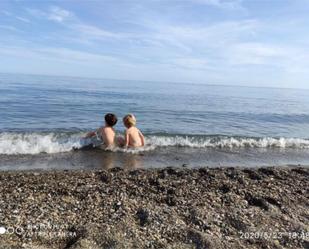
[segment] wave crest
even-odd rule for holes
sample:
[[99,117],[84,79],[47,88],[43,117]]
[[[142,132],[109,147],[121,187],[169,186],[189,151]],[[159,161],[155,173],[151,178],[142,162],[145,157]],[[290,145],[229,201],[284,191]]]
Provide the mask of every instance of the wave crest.
[[80,134],[71,134],[71,135],[64,133],[0,133],[0,154],[12,155],[17,154],[28,154],[51,153],[57,153],[70,151],[74,148],[82,148],[83,144]]
[[[206,148],[227,148],[231,149],[236,148],[284,148],[309,149],[309,139],[293,138],[278,138],[264,137],[260,138],[240,137],[235,136],[231,137],[218,135],[214,136],[203,136],[165,135],[148,135],[146,138],[147,145],[145,148],[136,150],[132,149],[124,150],[126,149],[117,148],[112,151],[117,152],[123,152],[136,153],[136,152],[153,150],[159,147],[175,147]],[[27,133],[5,132],[0,133],[0,154],[5,155],[25,154],[56,153],[67,152],[74,149],[78,149],[93,142],[92,140],[82,138],[83,133],[81,132],[72,133],[62,132],[36,133],[37,132]]]
[[267,137],[259,138],[239,137],[217,136],[149,136],[148,141],[150,144],[161,147],[162,146],[176,146],[196,148],[254,148],[309,148],[309,140],[305,139],[295,138],[275,138]]

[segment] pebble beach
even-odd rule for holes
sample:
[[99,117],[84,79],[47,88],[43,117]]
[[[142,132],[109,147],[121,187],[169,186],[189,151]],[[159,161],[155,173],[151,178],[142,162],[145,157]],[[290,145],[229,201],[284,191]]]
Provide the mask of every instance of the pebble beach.
[[309,242],[309,183],[309,169],[298,167],[268,167],[264,168],[198,168],[194,169],[180,168],[125,170],[119,168],[100,170],[4,171],[0,173],[0,248],[64,248],[185,248],[309,248]]

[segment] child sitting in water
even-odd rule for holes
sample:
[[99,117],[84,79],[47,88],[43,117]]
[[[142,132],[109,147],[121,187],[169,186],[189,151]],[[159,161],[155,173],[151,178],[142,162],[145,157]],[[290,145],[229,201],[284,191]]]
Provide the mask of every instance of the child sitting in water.
[[125,137],[124,141],[120,141],[120,145],[122,145],[126,147],[131,147],[135,148],[137,147],[141,147],[145,145],[144,137],[140,130],[139,129],[135,127],[136,123],[136,119],[133,114],[128,114],[123,118],[123,122],[126,128],[127,128],[125,132]]
[[104,147],[109,148],[114,147],[115,145],[115,131],[113,127],[117,122],[117,118],[115,114],[109,113],[105,115],[105,126],[103,127],[101,127],[95,131],[89,132],[86,136],[86,138],[97,136],[101,137],[104,143]]

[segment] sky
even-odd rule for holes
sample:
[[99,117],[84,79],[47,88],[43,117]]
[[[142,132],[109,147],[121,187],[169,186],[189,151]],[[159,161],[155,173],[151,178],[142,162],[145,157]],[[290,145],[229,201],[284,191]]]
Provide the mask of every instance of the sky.
[[204,84],[212,84],[279,87],[309,88],[309,0],[130,0],[17,0],[0,0],[0,72],[52,75],[151,81],[182,82]]

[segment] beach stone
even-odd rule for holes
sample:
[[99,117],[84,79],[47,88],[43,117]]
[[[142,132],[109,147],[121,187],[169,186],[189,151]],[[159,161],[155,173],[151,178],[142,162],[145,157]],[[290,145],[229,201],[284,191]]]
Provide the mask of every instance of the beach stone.
[[99,174],[99,176],[100,180],[104,183],[109,183],[111,182],[111,178],[112,178],[110,174],[107,172],[103,172]]
[[275,171],[271,168],[266,168],[262,167],[264,168],[259,168],[258,171],[268,176],[272,176],[275,175]]
[[308,171],[301,168],[294,168],[293,167],[292,172],[296,172],[297,173],[305,176],[309,176],[309,172]]
[[248,226],[245,222],[241,220],[241,217],[229,216],[227,218],[227,223],[229,224],[238,231],[246,232],[248,230]]
[[256,206],[266,211],[269,210],[269,206],[265,199],[258,197],[256,197],[250,194],[249,193],[246,197],[246,199],[249,205],[254,206]]
[[231,191],[231,187],[229,185],[225,184],[223,184],[223,185],[219,187],[219,190],[224,194],[229,193]]
[[123,171],[123,168],[119,167],[114,167],[110,169],[109,170],[109,171],[115,173]]
[[281,204],[279,201],[272,197],[264,197],[265,200],[269,203],[278,207],[279,208],[281,208],[282,205]]
[[169,167],[165,169],[168,175],[177,175],[178,170],[174,168],[170,167]]
[[137,218],[139,219],[139,223],[141,226],[145,226],[149,221],[149,211],[145,209],[141,208],[139,208],[136,213]]
[[190,242],[194,244],[196,249],[219,249],[223,248],[220,244],[219,240],[216,240],[215,238],[203,233],[198,231],[194,229],[189,229],[187,232],[187,240],[190,244]]
[[261,180],[262,178],[258,172],[251,169],[244,169],[243,172],[247,174],[248,174],[249,178],[253,180]]
[[176,206],[177,202],[176,198],[172,196],[167,196],[165,199],[166,204],[169,206]]

